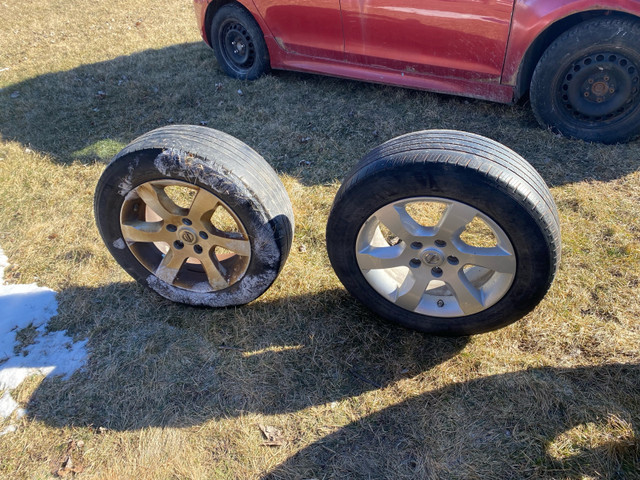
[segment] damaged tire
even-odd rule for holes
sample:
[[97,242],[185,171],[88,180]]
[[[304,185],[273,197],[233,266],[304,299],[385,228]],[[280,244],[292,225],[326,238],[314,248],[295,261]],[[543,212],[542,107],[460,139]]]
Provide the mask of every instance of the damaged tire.
[[108,249],[119,264],[136,280],[169,300],[194,305],[220,307],[245,304],[260,296],[275,280],[287,259],[293,236],[293,215],[290,201],[280,180],[266,161],[248,146],[231,136],[209,128],[194,126],[169,126],[154,130],[136,139],[118,154],[106,168],[97,185],[94,202],[94,212],[99,231]]
[[422,131],[395,138],[374,149],[357,164],[344,181],[334,201],[327,226],[327,248],[331,263],[338,277],[350,293],[381,317],[419,331],[443,335],[465,335],[486,332],[509,324],[532,310],[545,295],[555,275],[560,257],[560,231],[556,207],[549,191],[539,174],[521,157],[501,144],[474,134],[452,131]]

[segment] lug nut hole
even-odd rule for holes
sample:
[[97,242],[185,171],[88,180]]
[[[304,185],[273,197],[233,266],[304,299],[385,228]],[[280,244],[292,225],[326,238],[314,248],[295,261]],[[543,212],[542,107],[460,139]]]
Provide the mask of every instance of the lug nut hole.
[[203,252],[203,248],[199,245],[195,245],[194,248],[195,253],[197,254],[201,254]]
[[412,243],[411,244],[411,248],[417,250],[422,249],[423,245],[421,242],[414,242]]
[[174,225],[172,224],[170,224],[166,226],[166,229],[170,232],[175,232],[177,231],[177,227]]
[[439,277],[442,276],[443,272],[441,268],[439,267],[433,267],[431,271],[433,276],[435,277]]
[[441,248],[446,246],[448,244],[444,241],[439,239],[435,241],[435,244],[436,246]]
[[421,260],[416,258],[412,258],[409,263],[410,267],[415,268],[417,268],[421,266]]
[[457,265],[459,264],[459,260],[457,257],[453,256],[449,256],[448,258],[447,256],[447,261],[452,265]]
[[175,240],[173,244],[175,248],[179,250],[183,248],[184,247],[184,243],[182,241],[178,240]]
[[200,233],[199,231],[199,236],[203,239],[208,239],[208,234],[206,232],[202,231]]
[[187,225],[188,226],[192,225],[192,221],[188,218],[183,218],[182,220],[183,224]]

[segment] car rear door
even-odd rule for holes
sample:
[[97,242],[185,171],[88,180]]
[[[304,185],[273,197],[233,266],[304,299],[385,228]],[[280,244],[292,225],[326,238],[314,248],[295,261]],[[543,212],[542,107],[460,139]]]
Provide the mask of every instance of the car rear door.
[[484,81],[499,82],[506,49],[514,0],[342,0],[346,60],[358,64],[381,67],[413,73]]
[[271,34],[279,45],[287,51],[317,57],[327,58],[337,60],[343,60],[344,54],[344,45],[340,9],[340,0],[254,0],[255,5],[268,26]]

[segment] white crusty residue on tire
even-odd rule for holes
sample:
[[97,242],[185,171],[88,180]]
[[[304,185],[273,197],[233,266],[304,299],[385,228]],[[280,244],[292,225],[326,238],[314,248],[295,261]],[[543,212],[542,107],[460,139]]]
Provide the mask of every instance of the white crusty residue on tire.
[[146,280],[149,287],[160,295],[173,301],[193,305],[216,307],[222,307],[245,304],[256,298],[256,290],[262,290],[262,286],[265,281],[269,281],[271,276],[273,275],[266,274],[246,276],[241,281],[237,283],[238,289],[233,294],[222,291],[211,294],[203,295],[195,289],[188,290],[172,286],[161,280],[156,275],[149,275]]

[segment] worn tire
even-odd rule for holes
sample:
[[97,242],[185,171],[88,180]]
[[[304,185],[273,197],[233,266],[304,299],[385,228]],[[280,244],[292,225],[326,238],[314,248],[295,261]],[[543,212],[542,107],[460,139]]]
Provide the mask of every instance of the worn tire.
[[[524,159],[501,144],[474,134],[454,131],[421,131],[397,137],[372,150],[349,173],[335,198],[328,221],[326,239],[329,258],[338,277],[352,295],[381,317],[419,331],[443,335],[465,335],[490,331],[515,321],[533,309],[545,295],[555,275],[560,257],[560,228],[555,204],[542,178]],[[481,243],[486,239],[466,236],[471,226],[487,237],[489,243]],[[441,209],[430,218],[421,219],[420,209],[426,208],[430,216],[434,206]],[[486,225],[478,227],[472,218]]]
[[268,50],[261,30],[258,24],[251,14],[241,6],[236,4],[228,4],[221,7],[214,15],[211,24],[210,35],[212,46],[219,64],[223,71],[231,77],[246,80],[255,80],[270,70],[270,63]]
[[108,249],[119,264],[136,280],[164,297],[176,302],[217,307],[245,304],[260,296],[273,282],[283,267],[290,249],[293,235],[293,215],[290,201],[277,175],[264,159],[242,142],[224,133],[204,127],[175,125],[156,129],[136,139],[114,157],[100,178],[95,192],[94,211],[98,229]]
[[630,141],[640,132],[640,21],[613,17],[608,17],[585,21],[562,34],[549,46],[540,59],[533,74],[530,91],[530,98],[534,113],[540,124],[566,136],[592,142],[613,143]]

